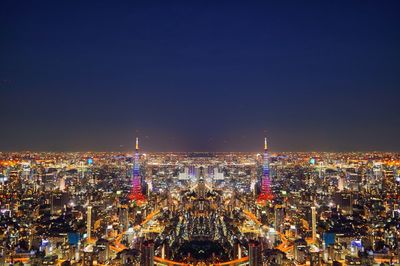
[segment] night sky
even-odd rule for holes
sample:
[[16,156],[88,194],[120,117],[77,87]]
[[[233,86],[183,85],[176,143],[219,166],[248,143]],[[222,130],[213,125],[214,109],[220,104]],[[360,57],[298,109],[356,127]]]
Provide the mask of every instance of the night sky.
[[140,136],[144,151],[262,151],[264,134],[269,137],[271,149],[277,151],[296,151],[319,150],[329,151],[376,150],[400,151],[400,1],[256,1],[261,3],[246,1],[184,1],[180,2],[160,1],[92,1],[11,1],[0,1],[0,150],[77,151],[125,151],[132,150],[135,135]]

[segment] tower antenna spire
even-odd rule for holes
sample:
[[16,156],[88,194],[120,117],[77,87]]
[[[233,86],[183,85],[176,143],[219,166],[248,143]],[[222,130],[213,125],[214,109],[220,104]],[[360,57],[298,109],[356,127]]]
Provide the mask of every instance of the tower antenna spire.
[[139,158],[140,160],[139,151],[139,140],[137,136],[136,138],[136,144],[134,158],[133,173],[131,193],[129,195],[129,199],[133,201],[139,202],[143,202],[145,199],[144,195],[142,193],[141,178],[140,173]]
[[260,183],[261,192],[258,197],[257,201],[261,204],[266,204],[267,201],[271,202],[273,199],[273,195],[271,187],[270,173],[269,164],[269,157],[268,150],[267,139],[265,136],[264,141],[264,156],[263,171],[263,175],[261,178],[261,185]]

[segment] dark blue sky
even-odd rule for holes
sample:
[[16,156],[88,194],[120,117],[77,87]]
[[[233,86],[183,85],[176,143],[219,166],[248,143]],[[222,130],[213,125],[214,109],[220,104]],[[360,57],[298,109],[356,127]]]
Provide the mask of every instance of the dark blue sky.
[[261,3],[246,1],[184,1],[180,2],[130,1],[19,1],[11,0],[0,3],[0,119],[0,150],[128,150],[132,148],[135,135],[140,135],[145,150],[190,150],[253,151],[262,149],[263,137],[266,131],[273,150],[400,150],[400,1],[256,1]]

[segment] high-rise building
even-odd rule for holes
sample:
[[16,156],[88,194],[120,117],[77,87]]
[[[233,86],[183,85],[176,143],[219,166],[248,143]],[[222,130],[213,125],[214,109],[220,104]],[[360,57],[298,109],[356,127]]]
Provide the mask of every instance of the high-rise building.
[[316,212],[316,207],[314,206],[311,207],[312,215],[312,239],[315,244],[316,238],[316,224],[317,220],[316,222],[317,217]]
[[55,193],[51,195],[51,214],[53,215],[59,213],[63,210],[64,206],[67,205],[69,199],[69,195],[66,193]]
[[129,226],[129,219],[128,208],[125,206],[121,206],[118,211],[119,221],[122,227],[123,232],[124,231],[128,230]]
[[282,229],[285,216],[285,210],[283,206],[275,206],[275,218],[274,220],[275,230],[281,232]]
[[269,158],[267,140],[265,137],[264,146],[264,155],[263,172],[263,176],[261,180],[261,189],[260,194],[258,197],[257,201],[262,204],[273,199],[273,195],[271,189],[270,171],[269,166]]
[[300,264],[304,264],[306,263],[307,255],[307,242],[303,239],[296,239],[294,242],[294,258],[296,262]]
[[257,266],[262,265],[262,258],[261,247],[259,242],[255,240],[251,240],[250,242],[249,240],[249,266]]
[[103,238],[100,239],[96,241],[96,245],[94,248],[94,253],[96,254],[98,262],[102,264],[106,263],[109,259],[110,258],[110,254],[109,241]]
[[310,257],[310,266],[319,266],[321,265],[321,261],[320,250],[315,246],[311,246],[309,251]]
[[236,239],[234,242],[234,258],[240,259],[241,257],[242,259],[242,253],[241,242],[240,244],[239,240]]
[[88,205],[87,210],[87,239],[90,239],[91,237],[91,230],[92,210],[92,206]]
[[334,200],[334,202],[343,213],[350,215],[352,215],[353,211],[353,194],[348,192],[339,192],[341,193],[336,193],[333,198]]
[[153,266],[154,264],[154,242],[151,240],[147,240],[143,243],[142,260],[142,265],[145,266]]
[[129,198],[131,201],[135,201],[137,203],[145,200],[145,198],[143,194],[142,193],[141,179],[140,175],[139,162],[139,141],[137,137],[136,139],[136,144],[134,160],[133,174],[132,183],[131,194],[130,192]]

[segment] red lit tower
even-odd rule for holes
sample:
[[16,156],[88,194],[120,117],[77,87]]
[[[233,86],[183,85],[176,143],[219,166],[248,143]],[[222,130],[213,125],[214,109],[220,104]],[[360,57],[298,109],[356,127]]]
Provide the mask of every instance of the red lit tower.
[[136,138],[136,145],[134,161],[133,174],[131,191],[129,195],[129,199],[136,202],[137,203],[142,202],[146,199],[142,193],[141,180],[139,168],[139,145],[138,138]]
[[263,176],[261,180],[261,191],[259,196],[258,197],[257,202],[260,204],[264,204],[268,201],[272,201],[273,197],[273,195],[271,189],[270,171],[269,166],[269,156],[268,151],[267,140],[265,137],[264,148],[264,155],[263,172]]

